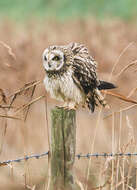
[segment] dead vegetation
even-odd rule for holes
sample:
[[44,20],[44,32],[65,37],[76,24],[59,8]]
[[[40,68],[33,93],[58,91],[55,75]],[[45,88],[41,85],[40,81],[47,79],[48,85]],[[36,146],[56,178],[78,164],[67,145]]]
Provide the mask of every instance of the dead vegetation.
[[[117,90],[105,92],[107,100],[110,106],[110,110],[99,108],[92,116],[88,111],[81,108],[77,113],[77,153],[111,152],[116,153],[136,152],[137,122],[136,116],[137,112],[136,105],[137,104],[136,85],[137,79],[136,75],[137,65],[137,47],[136,38],[137,34],[136,30],[137,26],[131,23],[124,23],[120,21],[107,21],[99,23],[93,20],[80,20],[66,23],[59,23],[52,21],[46,21],[40,24],[31,22],[21,27],[9,22],[1,23],[0,38],[0,68],[1,72],[0,81],[0,159],[1,161],[21,157],[29,154],[46,152],[49,149],[48,144],[48,129],[50,121],[49,116],[51,107],[59,103],[52,100],[46,93],[42,83],[45,74],[42,66],[41,55],[44,48],[51,44],[65,44],[74,41],[84,43],[98,62],[98,74],[101,79],[113,81],[118,87]],[[93,189],[102,189],[131,190],[136,188],[136,157],[112,157],[107,158],[104,157],[100,158],[93,158],[76,160],[75,167],[75,172],[81,188],[88,190]],[[47,189],[48,179],[48,161],[45,157],[38,160],[34,159],[19,163],[14,163],[0,168],[0,189]]]

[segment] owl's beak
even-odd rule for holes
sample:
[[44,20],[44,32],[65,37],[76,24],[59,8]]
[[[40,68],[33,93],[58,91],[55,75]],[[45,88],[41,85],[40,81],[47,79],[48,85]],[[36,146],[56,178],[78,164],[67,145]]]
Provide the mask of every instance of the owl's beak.
[[51,64],[48,60],[48,65],[50,69],[51,65]]
[[49,69],[51,66],[52,66],[50,62],[48,62]]

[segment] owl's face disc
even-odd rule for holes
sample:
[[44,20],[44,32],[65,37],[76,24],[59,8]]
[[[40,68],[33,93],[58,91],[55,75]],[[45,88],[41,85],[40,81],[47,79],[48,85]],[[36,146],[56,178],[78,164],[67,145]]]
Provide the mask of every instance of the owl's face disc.
[[58,71],[63,67],[64,63],[65,59],[64,61],[64,52],[59,49],[52,49],[52,50],[48,48],[44,50],[43,55],[43,65],[46,71]]

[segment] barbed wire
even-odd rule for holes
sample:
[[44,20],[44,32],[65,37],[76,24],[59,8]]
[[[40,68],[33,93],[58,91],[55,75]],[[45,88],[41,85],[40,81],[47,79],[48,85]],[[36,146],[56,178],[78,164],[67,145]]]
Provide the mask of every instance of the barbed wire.
[[96,153],[92,154],[89,153],[85,154],[77,154],[76,156],[78,159],[83,158],[97,157],[95,158],[100,157],[115,157],[122,156],[120,157],[125,156],[130,156],[128,157],[133,156],[137,156],[137,153]]
[[6,161],[0,162],[0,166],[3,166],[11,163],[16,162],[26,161],[32,158],[34,158],[38,159],[42,157],[47,156],[49,154],[49,150],[48,152],[45,152],[41,154],[36,154],[28,156],[27,156],[20,158],[12,160],[8,160]]
[[[96,157],[96,158],[101,157],[116,157],[129,156],[129,157],[133,156],[137,156],[137,152],[135,153],[99,153],[89,154],[91,153],[83,154],[78,154],[75,156],[79,159],[78,160],[81,158],[85,158]],[[0,162],[0,166],[2,166],[7,165],[11,163],[16,162],[26,161],[33,158],[40,159],[38,158],[44,157],[49,155],[49,151],[47,152],[45,152],[40,154],[36,154],[28,156],[22,157],[23,158],[18,158],[13,160],[9,160]]]

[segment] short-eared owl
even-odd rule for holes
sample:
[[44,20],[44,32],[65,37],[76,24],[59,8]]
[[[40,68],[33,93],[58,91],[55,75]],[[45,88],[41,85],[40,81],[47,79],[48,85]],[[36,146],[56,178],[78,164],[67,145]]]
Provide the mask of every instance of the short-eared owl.
[[105,89],[111,89],[116,87],[111,83],[99,80],[97,77],[96,68],[96,63],[89,53],[87,49],[84,45],[76,43],[71,43],[65,46],[51,46],[44,50],[43,57],[43,63],[46,74],[44,81],[45,87],[52,97],[65,103],[64,106],[68,107],[68,108],[72,109],[76,108],[79,104],[83,106],[87,106],[93,113],[95,106],[99,103],[104,106],[106,105],[103,97],[101,94],[100,90]]

